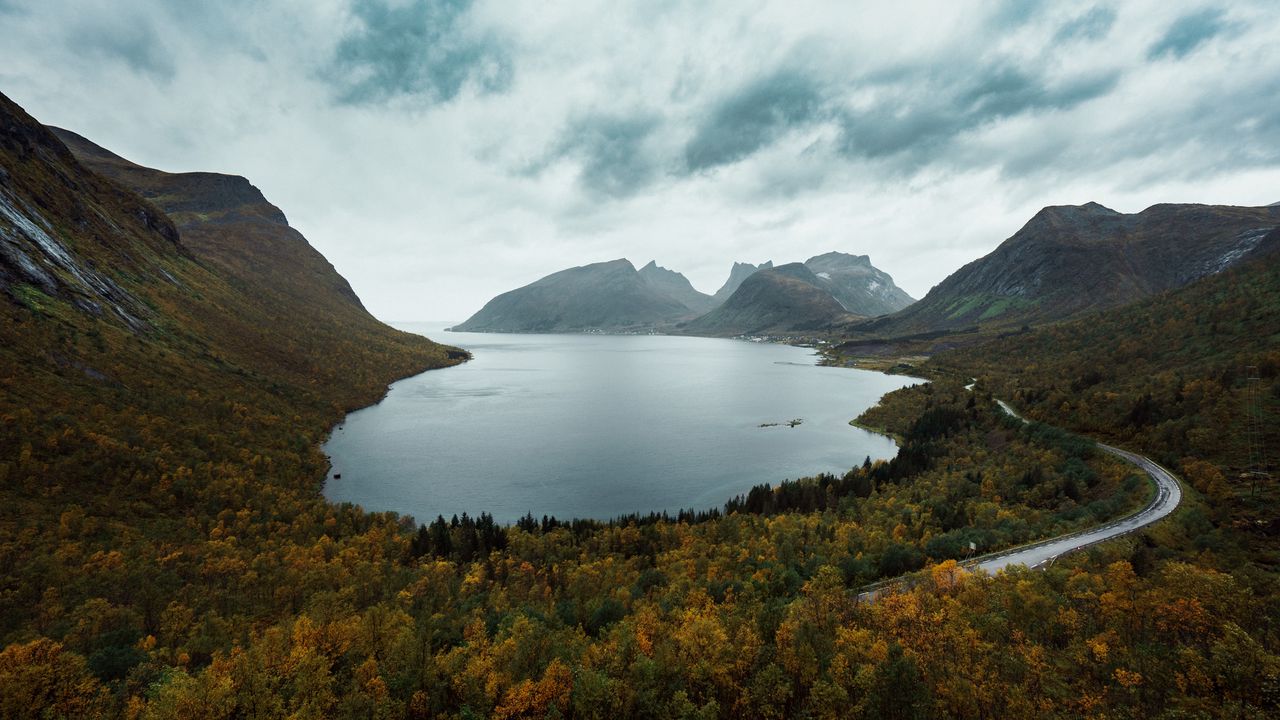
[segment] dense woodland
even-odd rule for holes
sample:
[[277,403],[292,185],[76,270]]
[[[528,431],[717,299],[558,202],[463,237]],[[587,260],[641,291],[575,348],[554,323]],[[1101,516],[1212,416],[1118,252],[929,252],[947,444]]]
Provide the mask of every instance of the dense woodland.
[[[1264,412],[1275,418],[1279,290],[1275,264],[1260,264],[1082,324],[1048,328],[934,360],[921,370],[935,382],[892,393],[858,421],[901,438],[899,457],[829,476],[751,489],[717,509],[603,522],[532,518],[501,528],[487,516],[415,520],[326,503],[319,494],[327,464],[317,445],[343,411],[375,400],[394,377],[462,360],[448,349],[377,326],[362,312],[317,296],[298,303],[243,291],[253,263],[142,243],[155,239],[115,206],[151,208],[104,185],[84,225],[59,228],[70,245],[90,230],[129,233],[138,242],[110,245],[156,261],[122,274],[121,285],[149,310],[142,330],[79,310],[72,298],[25,285],[0,302],[0,718],[732,718],[1263,717],[1280,713],[1280,597],[1275,574],[1275,487],[1238,482],[1238,449],[1212,439],[1238,430],[1246,364],[1261,366]],[[1184,508],[1141,535],[1101,545],[1038,572],[1016,569],[995,578],[972,577],[956,566],[973,545],[984,552],[1099,523],[1142,506],[1151,488],[1137,472],[1056,425],[1156,454],[1190,481]],[[65,195],[63,179],[8,155],[4,163],[50,214]],[[866,584],[908,573],[915,579],[870,604],[856,600]],[[1022,426],[999,412],[992,398],[1008,398],[1045,423]]]

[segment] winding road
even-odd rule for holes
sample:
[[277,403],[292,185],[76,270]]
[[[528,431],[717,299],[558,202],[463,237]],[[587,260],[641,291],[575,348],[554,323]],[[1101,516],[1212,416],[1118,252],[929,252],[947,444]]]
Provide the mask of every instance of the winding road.
[[[1062,555],[1077,551],[1098,543],[1113,539],[1145,527],[1171,514],[1181,502],[1182,492],[1179,482],[1168,470],[1144,456],[1101,443],[1097,443],[1098,448],[1136,466],[1149,475],[1156,485],[1156,494],[1150,503],[1140,511],[1097,527],[978,557],[960,564],[968,570],[994,574],[1012,565],[1024,565],[1032,569],[1046,567]],[[857,597],[862,601],[872,601],[896,583],[890,580],[885,585],[864,591]],[[1024,423],[1029,422],[1005,402],[997,399],[1000,407],[1008,414]]]
[[[1050,539],[1004,552],[976,558],[964,564],[969,570],[980,570],[993,574],[1011,565],[1024,565],[1034,568],[1050,563],[1061,555],[1079,550],[1094,544],[1119,537],[1151,524],[1171,514],[1181,502],[1182,494],[1178,480],[1168,471],[1150,459],[1134,453],[1097,442],[1099,448],[1136,466],[1149,475],[1156,485],[1156,495],[1146,507],[1136,513],[1095,528]],[[997,400],[1001,408],[1008,414],[1024,423],[1029,423],[1005,402]]]

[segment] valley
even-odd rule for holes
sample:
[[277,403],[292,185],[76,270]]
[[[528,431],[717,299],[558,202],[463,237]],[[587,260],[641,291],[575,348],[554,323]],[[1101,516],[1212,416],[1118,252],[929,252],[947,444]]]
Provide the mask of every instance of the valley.
[[[1257,449],[1280,445],[1279,207],[1159,205],[1136,215],[1094,205],[1047,207],[992,253],[958,269],[917,303],[863,255],[820,254],[802,263],[735,264],[721,293],[701,294],[678,272],[621,259],[563,270],[492,300],[455,329],[460,348],[382,324],[367,311],[350,284],[245,177],[143,168],[0,98],[0,716],[189,717],[1263,717],[1280,706],[1280,521]],[[386,505],[362,507],[333,490],[359,481],[366,459],[328,461],[320,447],[411,397],[409,429],[370,424],[358,446],[401,432],[426,455],[379,450]],[[511,461],[498,472],[533,488],[481,490],[465,457],[426,471],[465,500],[411,518],[400,503],[422,486],[416,466],[443,452],[419,440],[474,441],[472,457],[498,444]],[[542,345],[566,342],[554,361],[573,371],[508,384],[512,398],[488,417],[547,434],[476,430],[477,406],[495,396],[493,382],[449,384],[485,369],[517,374]],[[811,360],[806,350],[682,336],[804,336],[826,342],[832,365],[875,361],[929,381],[779,363]],[[653,388],[667,384],[715,416],[691,416],[708,435],[647,447],[627,445],[637,422],[661,435],[675,404]],[[540,401],[577,397],[555,383],[598,389],[595,401],[576,400],[552,420],[525,414]],[[538,488],[566,457],[579,457],[585,486]],[[704,466],[715,477],[695,489],[679,468]],[[895,589],[861,604],[858,595],[884,582]],[[548,436],[587,438],[579,448],[557,448]],[[599,337],[598,333],[667,333],[673,337]],[[898,439],[873,438],[847,426],[854,422]],[[1004,398],[1033,422],[1008,418]]]

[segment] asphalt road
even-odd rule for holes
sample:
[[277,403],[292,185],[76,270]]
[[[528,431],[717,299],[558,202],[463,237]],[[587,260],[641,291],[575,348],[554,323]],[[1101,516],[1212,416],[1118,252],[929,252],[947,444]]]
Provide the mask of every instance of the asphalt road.
[[[1045,567],[1061,556],[1129,533],[1151,524],[1171,514],[1181,502],[1182,494],[1179,482],[1172,474],[1149,458],[1098,442],[1099,448],[1136,466],[1150,476],[1156,485],[1156,495],[1145,508],[1133,514],[1091,529],[1053,538],[1005,551],[975,558],[961,564],[968,570],[994,574],[1012,565],[1024,565],[1033,569]],[[860,593],[858,601],[871,602],[900,583],[889,582]],[[1001,408],[1008,414],[1024,423],[1029,422],[1004,402],[997,400]]]
[[[1141,455],[1099,443],[1099,448],[1136,466],[1150,476],[1156,485],[1157,491],[1152,501],[1141,511],[1092,529],[1050,539],[1002,553],[981,557],[965,564],[970,570],[982,570],[992,574],[1009,566],[1019,564],[1034,568],[1048,564],[1061,555],[1082,549],[1091,545],[1121,536],[1151,524],[1171,514],[1181,502],[1182,493],[1177,479],[1160,465]],[[1003,401],[997,401],[1004,411],[1025,423],[1028,422]]]

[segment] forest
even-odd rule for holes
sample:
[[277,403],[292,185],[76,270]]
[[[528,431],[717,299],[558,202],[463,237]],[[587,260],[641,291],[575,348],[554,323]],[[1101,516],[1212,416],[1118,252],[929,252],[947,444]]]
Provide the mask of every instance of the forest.
[[[904,451],[895,461],[863,464],[848,473],[756,488],[714,510],[604,522],[530,519],[499,528],[487,516],[425,523],[325,503],[317,493],[324,460],[291,433],[298,419],[245,401],[202,407],[203,412],[99,410],[75,420],[98,428],[41,434],[6,471],[6,484],[28,498],[26,521],[5,542],[5,644],[0,656],[0,713],[7,717],[65,716],[162,718],[373,717],[1161,717],[1250,717],[1275,708],[1278,692],[1273,578],[1252,562],[1247,538],[1201,495],[1191,494],[1187,509],[1143,536],[1095,548],[1043,572],[1015,571],[990,579],[969,576],[955,564],[973,541],[982,552],[1097,523],[1143,504],[1149,489],[1132,468],[1091,450],[1088,441],[1046,425],[1010,423],[981,388],[970,391],[941,374],[933,383],[894,392],[859,421],[902,436]],[[211,446],[194,419],[239,412],[250,432]],[[856,591],[877,579],[915,571],[920,580],[873,604],[857,603]],[[66,492],[79,501],[54,517],[40,516],[40,497]],[[109,496],[85,491],[101,477],[113,478]],[[329,416],[313,414],[316,439]]]

